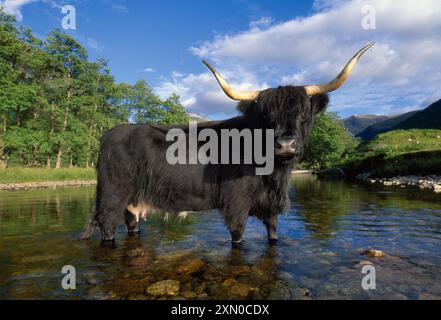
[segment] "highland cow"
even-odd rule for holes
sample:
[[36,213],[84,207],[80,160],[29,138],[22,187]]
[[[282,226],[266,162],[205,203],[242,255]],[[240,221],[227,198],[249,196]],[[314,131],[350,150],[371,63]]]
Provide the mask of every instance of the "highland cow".
[[268,240],[271,245],[277,243],[278,237],[277,231],[278,215],[286,210],[289,204],[288,193],[290,177],[293,169],[303,156],[316,116],[324,111],[328,104],[328,93],[338,89],[346,80],[358,60],[373,44],[368,44],[353,57],[336,79],[324,85],[286,86],[258,91],[238,91],[231,88],[223,77],[208,63],[204,62],[214,75],[227,96],[239,102],[238,107],[241,115],[231,119],[200,124],[198,130],[209,128],[219,133],[224,129],[252,129],[274,130],[274,169],[270,175],[256,175],[256,163],[244,164],[168,164],[166,157],[167,150],[173,142],[167,141],[167,133],[172,129],[189,130],[187,125],[121,125],[111,130],[103,135],[97,169],[98,179],[94,209],[82,238],[89,238],[95,226],[99,226],[102,242],[113,242],[117,226],[124,220],[129,233],[139,233],[139,218],[145,217],[151,212],[161,212],[167,215],[184,215],[188,213],[219,209],[231,236],[233,244],[239,244],[242,240],[248,217],[253,216],[263,221],[267,229]]

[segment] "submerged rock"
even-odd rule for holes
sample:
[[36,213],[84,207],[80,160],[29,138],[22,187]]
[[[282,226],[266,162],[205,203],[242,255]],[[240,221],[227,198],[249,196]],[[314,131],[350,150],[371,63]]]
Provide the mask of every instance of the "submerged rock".
[[188,275],[201,271],[205,264],[204,263],[202,260],[197,258],[198,259],[193,259],[185,262],[184,264],[179,267],[178,266],[177,272],[183,274]]
[[225,286],[229,286],[230,287],[237,283],[237,281],[235,279],[230,278],[226,279],[223,283]]
[[270,287],[269,294],[267,298],[269,300],[289,300],[293,299],[292,286],[290,286],[287,282],[282,280],[278,280]]
[[375,250],[369,249],[371,250],[367,250],[363,252],[363,256],[364,255],[372,257],[385,257],[386,255],[383,251],[379,250]]
[[145,255],[145,251],[144,250],[140,248],[136,248],[136,249],[131,250],[127,252],[127,257],[143,257]]
[[188,291],[183,293],[183,297],[186,299],[195,299],[199,296],[194,292],[192,291]]
[[176,251],[164,253],[159,256],[158,255],[158,260],[162,261],[171,262],[178,261],[187,257],[191,255],[192,252],[188,250],[176,250]]
[[242,283],[236,283],[231,286],[230,291],[232,295],[241,297],[242,298],[246,298],[249,294],[251,290],[251,287],[246,284]]
[[147,287],[146,289],[146,293],[153,296],[176,296],[179,294],[180,286],[180,282],[175,280],[165,280],[156,283]]
[[200,294],[196,297],[199,299],[203,299],[201,300],[206,299],[208,298],[208,294],[204,293]]
[[210,269],[206,270],[203,276],[204,278],[205,279],[209,281],[219,281],[226,276],[224,271],[223,270],[212,268],[214,269]]
[[235,266],[231,269],[231,273],[234,275],[241,275],[246,273],[250,273],[251,272],[251,268],[248,266]]

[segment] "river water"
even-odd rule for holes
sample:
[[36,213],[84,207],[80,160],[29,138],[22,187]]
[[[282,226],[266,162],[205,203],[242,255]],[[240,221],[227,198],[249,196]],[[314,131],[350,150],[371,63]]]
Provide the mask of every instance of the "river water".
[[[141,237],[127,237],[123,226],[119,229],[116,249],[101,248],[97,233],[91,241],[75,241],[87,218],[94,194],[94,188],[80,188],[0,193],[0,299],[156,299],[160,298],[189,299],[441,299],[441,195],[416,190],[384,189],[341,182],[319,181],[314,177],[306,175],[293,177],[293,187],[290,193],[292,204],[290,211],[280,217],[280,244],[276,247],[269,247],[266,242],[266,231],[260,221],[251,218],[248,223],[244,245],[239,249],[231,249],[229,235],[218,212],[194,214],[184,221],[164,221],[156,216],[143,223]],[[63,290],[61,268],[66,265],[74,266],[76,271],[76,290]],[[362,269],[369,261],[375,269],[376,290],[367,290],[362,288]],[[382,250],[387,256],[374,258],[362,254],[369,249]],[[167,295],[159,282],[164,280],[173,280]]]

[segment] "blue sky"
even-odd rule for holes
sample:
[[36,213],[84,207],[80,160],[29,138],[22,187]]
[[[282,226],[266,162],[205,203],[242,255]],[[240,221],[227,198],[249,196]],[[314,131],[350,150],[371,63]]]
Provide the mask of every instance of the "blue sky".
[[[307,84],[329,80],[334,77],[352,55],[367,42],[376,41],[376,47],[363,58],[350,81],[338,92],[331,94],[331,111],[337,111],[342,117],[354,114],[394,114],[423,107],[441,97],[441,69],[438,61],[441,54],[439,43],[441,36],[441,5],[439,0],[353,0],[277,1],[227,0],[223,1],[193,0],[186,1],[84,0],[0,0],[7,12],[15,14],[21,23],[32,28],[37,35],[43,37],[52,29],[61,26],[61,5],[72,4],[77,11],[77,30],[68,32],[87,46],[91,59],[102,57],[108,60],[112,73],[117,80],[132,83],[141,78],[147,80],[161,96],[165,97],[174,92],[178,93],[189,110],[217,118],[235,115],[234,104],[223,95],[212,77],[201,63],[202,58],[213,62],[234,85],[244,89],[257,89],[284,84]],[[361,26],[363,5],[375,8],[376,30],[364,30]]]
[[[307,14],[312,11],[312,2],[304,0],[300,1],[283,1],[278,3],[273,1],[230,0],[220,1],[194,0],[187,1],[177,0],[164,1],[156,0],[144,1],[88,0],[84,1],[75,1],[57,2],[61,5],[65,3],[73,3],[77,12],[77,30],[67,32],[80,39],[88,48],[91,58],[103,57],[108,60],[112,71],[118,81],[133,82],[144,76],[153,86],[159,82],[161,75],[166,75],[178,69],[182,72],[203,71],[201,61],[190,52],[189,48],[212,38],[217,34],[232,34],[248,28],[250,23],[263,17],[270,17],[284,21],[294,16]],[[44,36],[55,27],[61,27],[62,14],[60,9],[45,1],[35,1],[23,6],[20,11],[23,17],[22,24],[31,27],[38,36]],[[139,73],[146,68],[155,69],[146,76]]]

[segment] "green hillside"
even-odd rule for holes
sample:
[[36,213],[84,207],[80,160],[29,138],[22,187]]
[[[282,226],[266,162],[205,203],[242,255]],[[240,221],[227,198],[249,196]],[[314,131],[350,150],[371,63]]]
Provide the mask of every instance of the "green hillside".
[[397,125],[394,129],[441,129],[441,99],[424,110],[418,112],[413,116]]
[[350,176],[368,172],[374,177],[389,177],[399,175],[416,175],[441,174],[441,130],[429,129],[412,129],[408,130],[399,130],[393,131],[379,135],[372,140],[361,144],[353,151],[348,156],[348,158],[342,166],[345,172]]
[[370,140],[379,134],[387,132],[391,130],[398,125],[404,121],[415,115],[419,111],[414,111],[399,115],[384,121],[381,121],[370,126],[356,136],[364,140]]
[[369,142],[363,143],[357,148],[357,152],[373,155],[384,154],[390,156],[400,155],[399,154],[419,151],[436,150],[441,150],[441,130],[425,129],[422,130],[414,129],[408,130],[398,130],[392,131],[379,135]]

